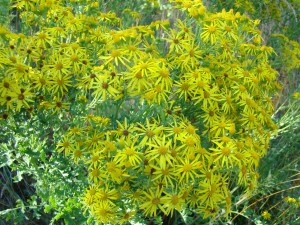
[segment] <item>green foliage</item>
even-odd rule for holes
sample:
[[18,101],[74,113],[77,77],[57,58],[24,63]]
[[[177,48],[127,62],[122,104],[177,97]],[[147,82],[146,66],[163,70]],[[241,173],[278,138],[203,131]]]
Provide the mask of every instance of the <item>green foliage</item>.
[[295,92],[294,96],[290,96],[276,111],[275,116],[279,129],[277,135],[272,139],[270,149],[268,153],[262,160],[259,172],[260,177],[257,189],[251,196],[242,198],[238,196],[235,202],[236,210],[232,217],[234,224],[272,224],[276,225],[283,224],[295,225],[299,223],[300,183],[299,170],[300,153],[299,155],[300,139],[299,131],[300,123],[300,105],[299,92]]
[[0,0],[0,24],[7,24],[8,22],[9,12],[9,8],[10,0]]
[[74,218],[80,223],[86,221],[86,217],[82,213],[80,201],[80,194],[85,186],[84,179],[85,173],[81,167],[75,167],[67,160],[55,151],[55,146],[54,142],[62,128],[58,125],[62,122],[60,119],[52,117],[50,121],[43,117],[33,116],[28,119],[29,113],[23,112],[25,114],[16,116],[5,122],[5,127],[2,119],[1,124],[0,149],[1,163],[0,167],[1,171],[1,217],[3,220],[3,224],[28,224],[35,221],[38,224],[59,224],[58,221],[64,221],[64,224],[73,224]]

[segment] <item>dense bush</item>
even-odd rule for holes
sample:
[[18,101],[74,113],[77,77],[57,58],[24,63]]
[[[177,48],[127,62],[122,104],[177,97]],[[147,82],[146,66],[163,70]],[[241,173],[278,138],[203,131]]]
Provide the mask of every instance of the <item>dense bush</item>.
[[[213,7],[200,1],[176,1],[167,2],[142,1],[137,4],[113,1],[12,1],[11,6],[11,21],[0,27],[0,62],[1,164],[2,202],[0,215],[6,220],[18,224],[26,224],[29,220],[47,224],[102,223],[125,224],[129,222],[189,224],[231,220],[242,221],[242,217],[235,218],[235,212],[249,219],[250,213],[253,220],[268,219],[271,206],[257,209],[240,208],[241,202],[247,201],[249,207],[265,199],[272,192],[264,192],[268,186],[281,180],[279,175],[267,182],[258,182],[259,174],[267,174],[273,167],[259,168],[262,157],[266,156],[272,134],[278,129],[271,117],[274,111],[274,102],[279,105],[283,100],[271,98],[282,88],[278,80],[278,72],[296,74],[299,57],[297,42],[290,41],[286,36],[278,35],[270,42],[274,48],[282,49],[279,61],[272,47],[266,46],[258,27],[261,22],[233,10],[218,10],[217,2]],[[281,105],[291,111],[281,108],[275,115],[279,123],[279,136],[272,141],[279,145],[283,139],[288,137],[283,129],[293,132],[298,129],[299,119],[296,98],[293,103]],[[291,215],[297,207],[297,200],[290,196],[285,203],[291,205]],[[261,162],[265,164],[276,161],[282,154],[277,153]],[[287,164],[297,170],[299,164],[295,162]],[[289,52],[293,54],[292,61],[285,60]],[[283,187],[287,190],[295,190],[297,185]],[[298,152],[289,151],[291,155],[299,158]],[[295,126],[289,126],[290,120],[295,120]],[[287,121],[283,115],[293,117]]]

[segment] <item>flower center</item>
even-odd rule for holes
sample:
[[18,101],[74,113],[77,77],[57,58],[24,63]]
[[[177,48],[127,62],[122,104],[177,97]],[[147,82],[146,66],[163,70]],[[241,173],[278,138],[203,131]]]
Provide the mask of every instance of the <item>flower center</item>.
[[160,203],[160,199],[156,197],[152,199],[152,204],[157,205]]
[[161,155],[163,155],[167,154],[168,148],[164,146],[160,146],[158,149],[158,153]]
[[134,155],[135,151],[131,148],[126,148],[125,150],[125,154],[128,156],[130,156]]
[[187,165],[186,163],[183,167],[183,171],[185,172],[188,172],[192,170],[192,166],[189,162]]

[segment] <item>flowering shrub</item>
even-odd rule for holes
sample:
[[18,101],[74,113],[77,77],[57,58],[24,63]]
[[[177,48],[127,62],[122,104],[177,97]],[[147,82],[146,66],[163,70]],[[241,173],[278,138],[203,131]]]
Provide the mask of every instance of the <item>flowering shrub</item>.
[[273,52],[272,48],[264,45],[258,27],[259,21],[232,11],[208,12],[200,0],[189,1],[177,0],[172,2],[172,10],[183,11],[184,19],[170,20],[158,20],[146,25],[139,25],[140,13],[126,9],[123,16],[132,16],[133,25],[128,26],[113,12],[100,12],[102,5],[92,1],[18,1],[12,7],[18,10],[22,24],[19,34],[4,27],[0,27],[0,82],[0,102],[2,119],[8,120],[14,114],[27,111],[33,114],[49,114],[70,121],[66,132],[57,145],[57,151],[73,159],[75,164],[85,165],[89,186],[82,195],[83,208],[89,211],[98,223],[109,223],[122,224],[141,214],[150,217],[158,215],[171,215],[187,207],[206,218],[230,213],[232,189],[241,187],[246,195],[255,189],[258,177],[257,168],[261,159],[267,152],[271,133],[276,127],[271,118],[273,108],[271,96],[281,87],[276,81],[277,72],[269,66],[268,58]]
[[251,18],[256,18],[260,19],[259,29],[261,30],[263,39],[265,44],[272,47],[276,53],[276,57],[271,57],[270,65],[280,73],[280,82],[284,84],[278,99],[274,101],[275,108],[279,108],[281,103],[283,103],[286,97],[292,95],[299,87],[299,82],[297,78],[299,73],[300,51],[299,39],[300,31],[298,28],[298,22],[300,18],[300,1],[288,0],[271,1],[267,0],[259,1],[237,0],[230,1],[218,0],[209,1],[209,10],[217,11],[223,9],[232,9],[239,12],[247,14]]

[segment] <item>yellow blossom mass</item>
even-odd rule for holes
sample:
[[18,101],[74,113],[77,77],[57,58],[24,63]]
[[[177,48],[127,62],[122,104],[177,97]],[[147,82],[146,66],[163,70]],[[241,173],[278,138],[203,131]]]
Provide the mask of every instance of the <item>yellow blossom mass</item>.
[[[65,121],[70,120],[73,124],[61,126],[65,134],[57,144],[57,152],[63,154],[85,169],[88,186],[82,196],[83,209],[87,210],[99,224],[124,224],[138,213],[148,217],[164,214],[169,215],[186,207],[204,217],[222,215],[224,206],[230,214],[230,193],[236,185],[248,193],[255,188],[257,180],[257,170],[260,160],[266,153],[271,131],[276,128],[271,118],[273,108],[271,96],[281,87],[275,83],[278,73],[268,65],[268,57],[274,53],[272,48],[261,44],[256,22],[246,16],[223,10],[219,13],[208,12],[201,0],[186,1],[170,0],[170,11],[177,7],[184,15],[174,23],[167,20],[157,21],[150,24],[139,25],[142,14],[126,8],[123,12],[133,18],[136,24],[127,25],[113,12],[101,12],[99,3],[89,1],[85,8],[66,7],[63,1],[15,1],[14,8],[24,13],[30,11],[38,16],[43,14],[39,25],[27,27],[29,31],[18,35],[9,30],[1,31],[0,36],[0,113],[4,115],[27,113],[40,114],[49,112]],[[267,219],[271,216],[265,211],[262,216]],[[248,41],[256,38],[256,43]],[[300,94],[294,93],[295,99]]]

